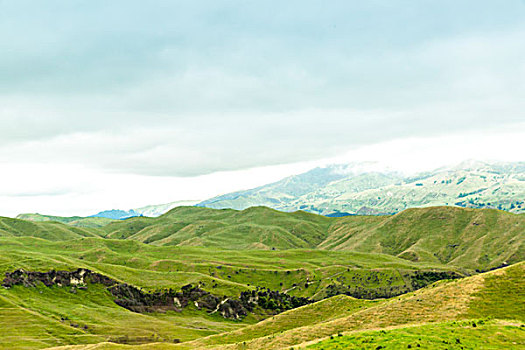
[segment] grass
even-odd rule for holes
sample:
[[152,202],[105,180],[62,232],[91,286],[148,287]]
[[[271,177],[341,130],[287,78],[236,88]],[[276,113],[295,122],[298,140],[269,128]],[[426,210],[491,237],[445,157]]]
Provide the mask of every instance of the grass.
[[[471,332],[468,328],[449,322],[488,318],[524,322],[524,263],[459,280],[438,282],[416,291],[413,286],[419,272],[451,272],[467,275],[481,269],[524,260],[524,216],[497,211],[450,208],[429,208],[408,210],[394,216],[328,218],[303,212],[285,213],[260,207],[240,211],[189,207],[179,207],[158,218],[139,217],[110,223],[102,227],[78,227],[53,221],[38,222],[5,218],[0,218],[0,275],[21,268],[34,271],[71,270],[84,267],[147,290],[166,288],[179,289],[188,283],[197,284],[213,294],[234,297],[243,291],[259,286],[310,298],[318,302],[274,316],[259,311],[240,321],[232,321],[189,307],[180,313],[137,314],[117,306],[104,287],[92,285],[85,291],[70,292],[69,288],[51,287],[0,289],[1,349],[38,349],[52,346],[112,342],[144,343],[153,348],[152,342],[160,342],[158,348],[199,348],[203,347],[261,349],[288,348],[343,333],[337,340],[347,341],[347,337],[369,337],[347,332],[373,332],[377,329],[385,329],[395,335],[381,338],[384,343],[394,346],[396,328],[433,323],[445,333],[458,326],[457,332]],[[393,293],[407,293],[388,299],[370,301],[341,296],[327,298],[335,293],[360,291],[367,295],[387,290]],[[485,322],[488,332],[507,332],[506,324]],[[411,343],[419,330],[406,330],[406,341]],[[515,329],[508,329],[508,338],[516,342]],[[113,345],[100,345],[100,348],[120,348]],[[179,345],[173,344],[174,340],[184,341]]]
[[326,248],[338,250],[348,250],[384,253],[416,261],[439,262],[474,269],[484,269],[497,266],[504,262],[515,263],[525,259],[525,223],[523,216],[495,210],[483,210],[442,207],[409,209],[390,217],[361,219],[353,217],[339,219],[332,235],[327,240]]
[[469,304],[469,308],[464,317],[474,318],[477,317],[490,317],[504,319],[514,319],[525,323],[525,264],[522,263],[502,270],[498,270],[484,276],[484,284],[483,288],[473,294],[473,298]]
[[18,285],[9,290],[0,290],[0,319],[2,319],[2,337],[0,337],[0,349],[39,348],[70,344],[96,343],[106,341],[131,342],[147,342],[158,341],[171,342],[175,339],[185,341],[216,333],[235,329],[251,322],[249,319],[242,322],[226,320],[216,315],[208,315],[191,307],[180,313],[170,312],[163,314],[140,314],[129,311],[116,305],[106,289],[98,285],[90,285],[86,291],[78,290],[74,295],[67,287],[47,287],[27,288]]
[[335,319],[378,303],[379,301],[369,301],[356,299],[343,295],[339,295],[318,302],[314,304],[308,305],[279,314],[253,325],[247,326],[235,331],[214,336],[204,339],[198,343],[199,345],[226,344],[243,342],[256,338],[278,334],[287,330]]
[[[522,292],[522,283],[525,267],[524,262],[504,269],[449,282],[442,281],[418,291],[370,305],[366,308],[355,310],[341,317],[284,330],[277,331],[270,335],[245,339],[232,339],[231,343],[227,344],[224,336],[214,336],[197,340],[183,345],[187,348],[208,346],[212,345],[217,348],[226,349],[276,349],[287,348],[343,332],[372,330],[393,327],[400,327],[417,324],[438,323],[472,318],[472,312],[475,311],[477,317],[496,317],[513,320],[517,317],[514,309],[523,303]],[[506,280],[505,293],[516,295],[505,309],[497,306],[498,295],[491,296],[490,290],[494,290],[492,277],[498,280]],[[483,302],[491,307],[479,308],[480,295],[484,295]],[[519,316],[518,321],[523,322],[523,316]],[[485,280],[489,281],[486,287]]]
[[21,214],[16,217],[18,219],[31,221],[36,222],[50,222],[48,221],[58,222],[78,227],[94,228],[98,228],[106,225],[110,223],[116,221],[111,219],[99,217],[81,217],[77,216],[69,217],[54,216],[38,214]]
[[328,339],[313,345],[307,346],[307,349],[329,350],[344,349],[420,349],[509,349],[525,347],[525,328],[519,324],[511,324],[502,321],[470,320],[469,321],[451,322],[376,331],[362,332],[340,336],[336,335]]
[[[503,286],[496,281],[504,281],[507,294],[519,294],[525,265],[521,263],[504,269],[467,278],[459,281],[439,282],[434,285],[413,293],[383,301],[365,301],[339,296],[286,312],[253,325],[229,332],[179,344],[153,343],[147,345],[148,349],[295,349],[307,347],[315,349],[382,349],[419,348],[436,349],[508,349],[521,347],[525,342],[525,336],[522,318],[509,304],[505,312],[498,314],[498,319],[493,318],[499,308],[493,304],[500,298],[490,292]],[[89,349],[139,349],[145,347],[135,346],[129,347],[101,344]],[[480,299],[492,306],[479,309]],[[514,306],[524,301],[517,295],[513,300]],[[473,318],[470,313],[474,310],[478,315],[484,313],[483,317]]]
[[291,249],[340,250],[370,253],[382,253],[412,261],[440,265],[445,264],[472,271],[497,267],[504,263],[512,264],[525,259],[525,216],[496,210],[441,207],[410,209],[393,216],[354,216],[339,218],[331,218],[299,211],[291,213],[280,212],[266,207],[254,207],[240,211],[229,209],[213,209],[198,207],[177,207],[158,218],[136,217],[121,221],[112,221],[104,227],[76,227],[55,222],[33,222],[0,217],[0,237],[12,237],[31,236],[54,241],[69,240],[84,237],[102,237],[108,239],[131,240],[158,246],[195,246],[224,249],[249,250],[287,250]]
[[31,221],[0,217],[0,237],[34,237],[52,241],[57,241],[70,240],[85,237],[99,237],[105,233],[98,228],[92,228],[76,227],[61,223],[52,221],[40,222],[33,222]]
[[[376,254],[312,250],[254,251],[221,250],[199,247],[153,246],[127,240],[113,240],[97,238],[87,238],[55,242],[28,237],[19,238],[0,238],[0,274],[20,268],[30,270],[47,271],[51,269],[72,269],[83,267],[98,271],[115,279],[149,289],[166,287],[179,288],[186,284],[203,282],[212,292],[227,295],[237,294],[256,285],[282,291],[289,290],[292,295],[311,297],[319,293],[319,298],[328,284],[339,283],[337,279],[346,278],[345,284],[360,285],[372,274],[396,277],[390,283],[384,278],[369,286],[408,285],[398,271],[410,271],[436,269],[451,270],[447,266],[439,265],[419,264],[386,255]],[[213,284],[217,284],[216,288],[210,289]]]
[[[0,241],[0,274],[22,268],[32,271],[71,270],[82,267],[102,273],[120,281],[133,284],[148,290],[163,288],[178,289],[188,283],[199,284],[206,290],[218,295],[236,296],[242,291],[250,289],[257,285],[290,292],[295,295],[313,296],[321,292],[330,281],[345,276],[360,276],[364,278],[374,271],[383,271],[392,275],[400,275],[395,271],[414,271],[422,269],[447,269],[447,267],[414,263],[388,255],[314,250],[254,251],[220,250],[201,247],[169,246],[153,246],[130,240],[115,240],[92,237],[63,241],[53,241],[32,237],[2,237]],[[5,336],[0,337],[0,348],[43,348],[56,345],[98,343],[110,340],[115,341],[143,342],[180,340],[185,341],[237,329],[261,320],[267,314],[254,314],[241,321],[228,321],[219,316],[190,308],[180,313],[153,314],[143,315],[134,313],[117,306],[104,288],[97,286],[90,286],[87,291],[78,290],[77,294],[71,294],[68,288],[28,288],[17,286],[11,289],[0,288],[0,317]],[[314,282],[306,288],[304,283],[308,280]],[[67,317],[67,321],[60,320]]]

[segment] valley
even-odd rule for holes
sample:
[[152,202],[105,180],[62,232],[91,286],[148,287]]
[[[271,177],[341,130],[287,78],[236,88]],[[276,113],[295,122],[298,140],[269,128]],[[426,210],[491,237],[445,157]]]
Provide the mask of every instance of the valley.
[[[315,346],[334,349],[348,341],[367,339],[369,333],[350,335],[369,329],[431,323],[446,330],[459,326],[451,320],[496,318],[522,321],[520,307],[525,237],[525,216],[495,210],[442,207],[411,209],[392,216],[364,216],[326,217],[300,211],[289,213],[263,207],[254,207],[243,210],[178,207],[157,218],[138,217],[114,221],[101,225],[78,227],[79,218],[61,222],[49,221],[38,222],[6,218],[0,218],[0,275],[5,276],[0,292],[0,314],[8,336],[1,337],[0,348],[39,349],[60,346],[103,343],[102,348],[146,344],[150,347],[215,348],[279,348],[304,344],[342,332],[341,337],[325,340]],[[491,293],[501,294],[499,277],[503,270],[513,275],[504,288],[509,297],[500,299],[507,304],[499,315]],[[494,281],[493,290],[474,308],[467,305],[474,292],[480,292],[480,280]],[[489,330],[502,328],[500,321],[485,321]],[[407,332],[417,334],[419,328],[409,328]]]

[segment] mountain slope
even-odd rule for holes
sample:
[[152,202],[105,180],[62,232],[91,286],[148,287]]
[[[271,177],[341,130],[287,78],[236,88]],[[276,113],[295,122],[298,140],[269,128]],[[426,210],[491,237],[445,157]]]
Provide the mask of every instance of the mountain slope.
[[[334,165],[323,168],[315,168],[305,173],[288,177],[276,182],[245,191],[240,191],[212,198],[199,203],[198,206],[220,209],[225,208],[229,208],[241,210],[253,206],[265,206],[277,209],[283,209],[288,203],[292,203],[298,199],[304,197],[309,198],[311,194],[316,192],[327,186],[331,183],[339,180],[351,182],[345,188],[345,190],[366,189],[375,188],[400,181],[401,177],[395,173],[387,174],[376,174],[369,176],[362,176],[365,174],[360,174],[361,168],[360,164],[351,164],[347,165]],[[304,209],[308,208],[299,206],[294,210]]]
[[150,217],[157,217],[163,214],[176,207],[181,206],[191,206],[196,204],[200,201],[190,200],[181,200],[163,204],[152,205],[148,205],[143,207],[133,209],[138,215]]
[[408,208],[431,206],[451,205],[476,208],[494,208],[517,213],[525,213],[525,163],[487,163],[470,161],[451,167],[406,177],[390,172],[385,173],[357,167],[357,165],[334,165],[323,168],[317,168],[305,173],[289,177],[280,181],[253,189],[224,195],[201,202],[200,206],[215,208],[225,208],[244,209],[251,206],[262,205],[285,211],[303,210],[324,215],[341,213],[360,214],[393,214]]

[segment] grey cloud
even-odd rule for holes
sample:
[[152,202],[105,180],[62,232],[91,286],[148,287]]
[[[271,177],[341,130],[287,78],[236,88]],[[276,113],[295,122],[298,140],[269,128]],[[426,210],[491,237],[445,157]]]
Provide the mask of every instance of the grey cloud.
[[189,2],[157,1],[147,5],[141,1],[56,1],[44,2],[2,1],[0,15],[0,75],[0,162],[47,161],[75,162],[114,171],[156,175],[192,176],[218,171],[323,158],[362,145],[403,137],[424,136],[514,124],[522,121],[525,69],[522,61],[525,9],[522,3],[509,1],[506,8],[492,2],[423,2],[334,2],[329,6],[320,1],[260,2],[209,1]]
[[[118,131],[71,134],[48,140],[21,143],[0,150],[4,162],[15,163],[20,160],[35,162],[62,162],[98,168],[108,171],[163,176],[195,176],[219,171],[236,170],[265,165],[282,164],[315,159],[338,155],[353,147],[405,137],[422,137],[462,131],[466,128],[476,130],[470,125],[477,124],[480,130],[500,127],[500,121],[494,117],[490,123],[478,124],[479,114],[468,111],[471,106],[455,106],[456,110],[448,109],[444,106],[436,106],[409,114],[405,113],[392,114],[380,111],[366,113],[347,110],[315,110],[273,115],[269,123],[267,114],[254,115],[244,118],[220,119],[208,119],[206,127],[179,127],[175,124],[166,124],[164,128],[124,128]],[[490,109],[490,104],[484,104],[481,108]],[[459,112],[464,116],[460,119],[455,117]],[[516,123],[516,128],[523,128],[523,124]]]

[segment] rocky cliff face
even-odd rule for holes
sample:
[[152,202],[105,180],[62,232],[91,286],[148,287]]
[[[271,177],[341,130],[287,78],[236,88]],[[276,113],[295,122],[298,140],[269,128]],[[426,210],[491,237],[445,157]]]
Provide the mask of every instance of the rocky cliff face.
[[257,307],[277,313],[309,303],[310,299],[293,297],[287,294],[260,288],[242,293],[239,298],[219,297],[191,284],[182,287],[180,292],[169,289],[147,292],[128,284],[119,282],[111,278],[87,269],[78,269],[74,271],[62,271],[36,272],[19,269],[6,275],[1,285],[6,288],[10,288],[16,285],[21,285],[25,287],[35,287],[42,282],[47,288],[54,285],[66,287],[71,287],[71,292],[76,292],[76,289],[86,290],[89,284],[97,283],[105,286],[114,298],[116,304],[131,311],[141,313],[174,311],[179,312],[189,304],[212,313],[220,313],[224,318],[235,319],[241,319]]

